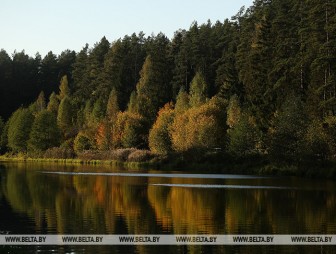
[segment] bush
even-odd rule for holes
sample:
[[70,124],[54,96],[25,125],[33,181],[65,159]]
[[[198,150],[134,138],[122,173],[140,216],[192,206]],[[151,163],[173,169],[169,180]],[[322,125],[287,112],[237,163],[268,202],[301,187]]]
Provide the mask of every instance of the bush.
[[125,149],[120,149],[108,151],[104,153],[103,159],[108,160],[125,161],[127,161],[128,157],[132,152],[136,151],[136,149],[134,148],[127,148]]
[[130,162],[144,162],[148,161],[153,158],[153,157],[152,153],[148,150],[136,150],[129,154],[127,161],[128,160]]
[[86,151],[82,151],[78,153],[77,152],[77,157],[81,160],[85,161],[96,160],[101,160],[102,158],[102,153],[98,152],[100,151],[90,150],[84,150]]
[[70,159],[75,157],[75,155],[72,149],[64,147],[54,147],[46,150],[44,154],[44,158],[61,159]]

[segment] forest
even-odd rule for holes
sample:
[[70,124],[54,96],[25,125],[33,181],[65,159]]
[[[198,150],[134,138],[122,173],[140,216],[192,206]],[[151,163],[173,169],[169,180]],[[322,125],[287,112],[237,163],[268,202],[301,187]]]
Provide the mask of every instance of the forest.
[[59,56],[50,52],[44,57],[37,53],[34,58],[23,52],[15,52],[10,56],[3,48],[0,52],[0,150],[2,154],[23,155],[37,158],[54,158],[121,159],[135,161],[148,160],[154,156],[172,156],[194,161],[204,159],[210,161],[214,154],[224,160],[228,158],[264,158],[275,163],[295,164],[310,161],[334,161],[336,153],[336,2],[331,0],[257,0],[248,8],[242,7],[235,16],[222,22],[200,24],[193,22],[188,30],[177,30],[171,40],[162,33],[147,36],[143,33],[128,35],[111,43],[104,37],[92,47],[85,45],[80,52],[65,50]]

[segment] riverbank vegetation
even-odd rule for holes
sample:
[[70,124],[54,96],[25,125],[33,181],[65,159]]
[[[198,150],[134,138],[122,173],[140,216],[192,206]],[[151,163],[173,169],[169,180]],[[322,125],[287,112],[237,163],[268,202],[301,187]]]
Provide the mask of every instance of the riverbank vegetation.
[[127,36],[111,43],[104,37],[91,48],[87,45],[78,53],[67,50],[57,57],[51,51],[43,58],[38,54],[33,58],[22,52],[16,52],[10,57],[3,49],[0,53],[0,113],[3,117],[0,121],[0,150],[2,154],[22,154],[34,158],[43,158],[93,160],[117,160],[134,162],[155,161],[165,163],[169,160],[181,162],[211,164],[239,161],[265,161],[274,165],[299,166],[335,160],[336,152],[336,4],[331,1],[311,1],[307,4],[297,0],[257,0],[250,8],[242,9],[230,20],[199,25],[195,21],[188,30],[178,30],[170,41],[163,33],[147,37],[142,33]]

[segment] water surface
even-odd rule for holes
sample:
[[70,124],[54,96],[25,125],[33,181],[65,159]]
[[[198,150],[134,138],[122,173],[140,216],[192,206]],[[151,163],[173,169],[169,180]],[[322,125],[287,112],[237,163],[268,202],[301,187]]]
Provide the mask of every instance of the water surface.
[[[139,172],[93,167],[76,166],[70,167],[35,164],[0,164],[0,231],[12,234],[167,234],[336,234],[336,190],[334,181],[295,178],[291,177],[267,177],[215,174],[194,174],[190,172],[166,172],[152,170]],[[147,246],[65,246],[50,246],[38,247],[22,246],[13,248],[3,247],[4,251],[27,253],[41,251],[49,253],[90,253],[98,248],[98,253],[264,253],[312,253],[321,252],[333,253],[332,247],[277,246],[218,246],[214,247],[188,246],[151,247]]]

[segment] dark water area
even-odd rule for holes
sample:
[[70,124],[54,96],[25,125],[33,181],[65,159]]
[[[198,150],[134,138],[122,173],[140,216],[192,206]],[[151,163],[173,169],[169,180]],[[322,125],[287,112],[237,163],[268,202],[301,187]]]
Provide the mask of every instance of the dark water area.
[[[184,234],[336,234],[336,188],[335,181],[289,177],[268,177],[214,174],[194,174],[190,172],[166,172],[152,170],[144,171],[128,171],[101,167],[30,164],[2,163],[0,167],[0,233],[13,234]],[[335,253],[336,246],[192,246],[12,246],[0,247],[0,253],[167,253]]]

